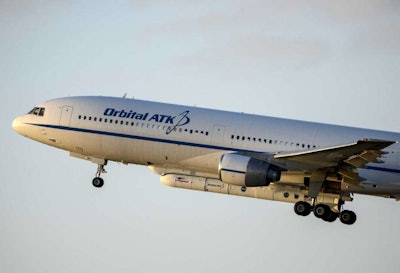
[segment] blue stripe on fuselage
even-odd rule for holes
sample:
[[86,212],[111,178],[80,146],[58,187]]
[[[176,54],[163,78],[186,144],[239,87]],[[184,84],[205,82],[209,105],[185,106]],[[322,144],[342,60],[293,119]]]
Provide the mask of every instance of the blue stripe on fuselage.
[[[194,147],[227,151],[238,152],[246,152],[253,153],[264,154],[267,152],[240,149],[236,149],[227,147],[211,145],[180,141],[163,139],[133,135],[102,131],[86,129],[54,125],[45,124],[27,123],[30,125],[54,129],[58,129],[63,130],[79,132],[111,136],[141,140],[163,143],[181,145]],[[400,174],[400,170],[397,169],[385,168],[374,166],[366,166],[365,169],[373,170],[392,173],[396,173]]]
[[400,175],[400,170],[388,168],[385,168],[373,166],[366,166],[365,169],[380,171],[387,172],[395,173],[399,173]]
[[234,149],[227,147],[211,145],[203,144],[188,142],[172,140],[156,138],[140,136],[111,132],[102,131],[86,129],[54,125],[45,124],[41,124],[27,123],[30,125],[54,129],[57,129],[71,131],[87,133],[102,135],[120,137],[125,138],[142,140],[156,142],[164,143],[181,145],[194,147],[212,149],[228,151],[243,152],[260,153],[264,153],[266,152],[248,150],[240,149]]

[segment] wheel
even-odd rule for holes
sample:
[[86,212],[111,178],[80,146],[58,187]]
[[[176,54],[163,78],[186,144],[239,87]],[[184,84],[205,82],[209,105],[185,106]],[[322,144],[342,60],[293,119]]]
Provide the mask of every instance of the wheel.
[[355,213],[353,211],[345,210],[340,213],[340,221],[344,224],[350,225],[354,224],[357,218]]
[[319,204],[315,206],[314,211],[314,215],[318,218],[324,219],[325,218],[329,217],[331,210],[328,205],[323,204]]
[[95,177],[92,181],[93,186],[99,188],[103,186],[104,184],[104,180],[100,177]]
[[329,222],[333,222],[338,218],[339,214],[335,212],[334,212],[331,210],[327,215],[322,218],[324,221]]
[[295,203],[294,208],[295,213],[298,215],[302,216],[306,216],[310,214],[311,212],[311,205],[309,203],[302,201],[298,201],[300,202]]

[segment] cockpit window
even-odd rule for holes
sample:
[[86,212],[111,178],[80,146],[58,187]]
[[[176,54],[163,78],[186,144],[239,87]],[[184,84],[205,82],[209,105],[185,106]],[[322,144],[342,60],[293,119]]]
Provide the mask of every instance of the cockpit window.
[[28,114],[31,114],[39,116],[44,116],[45,110],[45,108],[40,107],[36,107],[32,109]]

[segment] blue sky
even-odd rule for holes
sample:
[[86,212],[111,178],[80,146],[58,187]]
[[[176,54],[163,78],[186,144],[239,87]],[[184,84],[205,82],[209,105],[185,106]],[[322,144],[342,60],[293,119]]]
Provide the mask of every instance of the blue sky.
[[354,226],[345,226],[339,223],[327,224],[312,217],[304,218],[295,216],[291,204],[188,191],[165,187],[146,167],[111,163],[107,166],[106,185],[100,190],[93,189],[90,182],[96,171],[96,165],[69,157],[68,153],[39,144],[17,135],[11,128],[13,118],[30,110],[36,103],[56,97],[79,95],[100,95],[121,96],[126,92],[129,97],[290,118],[400,132],[397,119],[400,83],[400,5],[398,1],[333,1],[326,3],[319,1],[175,1],[0,1],[0,88],[4,104],[0,122],[3,129],[0,199],[0,272],[258,272],[262,271],[285,272],[291,271],[334,272],[343,268],[356,272],[397,272],[400,264],[396,254],[399,250],[400,206],[396,201],[355,195],[355,201],[345,207],[356,211],[359,218]]

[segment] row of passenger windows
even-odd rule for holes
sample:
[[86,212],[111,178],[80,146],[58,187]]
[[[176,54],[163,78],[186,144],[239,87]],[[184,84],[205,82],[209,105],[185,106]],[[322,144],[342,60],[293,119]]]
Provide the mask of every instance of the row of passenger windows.
[[316,148],[316,145],[314,145],[299,143],[285,141],[268,139],[258,138],[254,137],[250,137],[235,135],[231,135],[231,139],[234,140],[249,141],[261,143],[278,145],[282,146],[299,148],[308,148],[308,149],[312,148]]
[[145,128],[171,131],[172,127],[175,132],[186,132],[192,134],[199,134],[207,136],[210,135],[208,131],[201,130],[197,130],[185,128],[186,129],[180,128],[174,128],[173,127],[164,125],[159,125],[142,122],[127,121],[115,119],[91,117],[92,116],[84,116],[80,115],[79,114],[78,119],[88,120],[91,121],[108,123],[129,126],[133,126]]
[[[79,115],[78,118],[79,119],[97,122],[102,122],[106,123],[123,125],[128,126],[133,126],[145,128],[170,131],[172,128],[171,126],[151,124],[150,123],[129,121],[120,120],[116,119],[104,118],[100,117],[100,118],[82,115]],[[237,135],[231,135],[231,140],[249,141],[267,144],[270,144],[296,148],[300,149],[301,148],[316,148],[316,146],[314,145],[298,143],[261,138],[241,136]],[[186,132],[192,134],[198,134],[208,136],[210,132],[202,130],[197,130],[185,128],[173,128],[173,131],[178,132]]]

